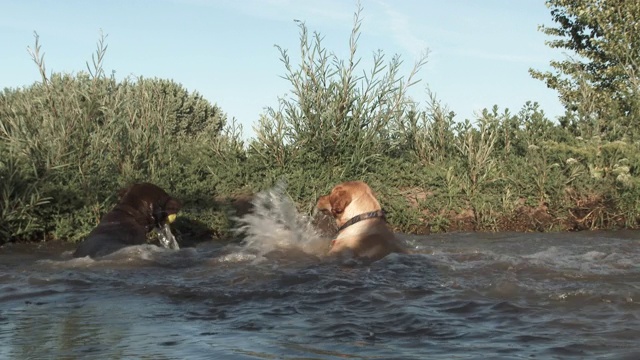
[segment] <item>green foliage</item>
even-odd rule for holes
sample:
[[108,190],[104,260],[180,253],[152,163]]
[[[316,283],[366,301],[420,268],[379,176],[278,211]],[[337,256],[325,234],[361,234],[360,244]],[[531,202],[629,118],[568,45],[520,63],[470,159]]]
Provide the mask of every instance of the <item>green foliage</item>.
[[406,120],[400,124],[406,124],[406,128],[400,128],[399,133],[405,136],[406,150],[415,154],[420,161],[426,165],[439,164],[444,164],[446,160],[450,157],[451,152],[455,151],[455,137],[454,120],[455,114],[447,109],[449,108],[436,98],[435,94],[429,92],[429,98],[427,104],[427,109],[423,111],[411,110],[406,115]]
[[640,39],[637,35],[639,31],[640,3],[635,1],[613,0],[547,0],[546,4],[550,8],[553,21],[557,23],[557,27],[541,27],[541,31],[555,38],[546,43],[551,47],[570,51],[571,56],[561,61],[552,61],[551,66],[557,71],[554,73],[529,70],[533,77],[544,81],[551,88],[557,90],[566,109],[566,114],[562,121],[565,126],[573,128],[577,134],[584,137],[603,136],[610,140],[620,139],[625,136],[638,137],[638,122],[640,118],[640,80],[639,76],[640,52]]
[[374,170],[384,157],[391,154],[404,144],[404,139],[397,137],[396,129],[404,126],[405,116],[414,104],[406,97],[407,89],[417,82],[413,79],[426,60],[426,56],[418,60],[410,74],[405,78],[398,75],[402,63],[397,55],[385,63],[384,52],[374,53],[372,69],[360,72],[359,65],[361,59],[357,57],[357,42],[360,35],[360,7],[354,16],[354,23],[349,40],[350,53],[348,59],[341,59],[323,47],[321,34],[310,35],[305,23],[299,23],[300,35],[300,54],[301,62],[297,67],[293,65],[287,51],[278,47],[286,72],[283,77],[290,82],[292,88],[290,96],[280,98],[278,109],[268,108],[256,128],[257,140],[251,144],[252,151],[259,155],[266,167],[285,167],[293,163],[297,167],[321,163],[327,166],[322,168],[331,172],[320,176],[327,179],[357,177]]
[[4,153],[1,167],[3,203],[0,220],[4,239],[44,236],[77,240],[94,226],[107,207],[113,206],[115,191],[133,181],[153,181],[172,189],[181,184],[205,197],[215,195],[216,185],[207,175],[217,160],[220,149],[238,142],[235,133],[225,137],[221,133],[226,121],[225,115],[198,94],[188,92],[178,84],[168,80],[139,78],[118,81],[112,76],[106,77],[100,67],[106,48],[102,37],[92,64],[97,67],[77,74],[47,74],[37,35],[36,44],[31,54],[42,75],[42,82],[20,89],[5,89],[0,95],[0,145]]
[[[216,106],[170,80],[138,78],[118,80],[102,71],[106,47],[103,35],[85,73],[48,75],[38,41],[31,53],[43,80],[22,89],[5,89],[0,95],[0,231],[0,241],[50,239],[78,240],[84,237],[114,203],[116,190],[134,181],[152,181],[184,201],[184,210],[174,225],[180,235],[197,237],[206,234],[228,239],[233,237],[234,217],[245,210],[251,195],[283,180],[300,211],[311,215],[317,198],[339,182],[359,179],[370,183],[387,212],[389,221],[396,230],[406,232],[470,230],[543,230],[636,227],[640,226],[640,142],[636,141],[638,132],[633,72],[625,75],[614,69],[636,69],[619,59],[615,41],[635,42],[610,26],[622,14],[592,7],[592,1],[548,1],[560,29],[543,29],[550,34],[566,38],[551,45],[578,51],[584,64],[570,60],[553,64],[559,73],[534,74],[558,90],[567,107],[567,115],[559,125],[549,120],[536,102],[527,102],[516,114],[497,106],[481,111],[475,119],[457,122],[454,113],[430,92],[423,108],[407,97],[407,89],[417,83],[416,75],[427,59],[421,56],[407,77],[399,76],[402,61],[398,56],[386,61],[383,51],[374,54],[372,68],[363,72],[357,52],[361,8],[355,13],[348,59],[341,59],[323,47],[320,33],[310,34],[305,24],[300,22],[300,64],[294,65],[285,49],[278,48],[292,91],[261,115],[255,127],[256,137],[245,146],[241,138],[241,128]],[[632,3],[615,2],[615,11],[636,11]]]
[[39,207],[48,203],[49,199],[41,196],[38,190],[38,186],[42,181],[35,177],[32,168],[26,163],[19,160],[4,143],[0,143],[0,153],[4,155],[0,157],[0,235],[0,239],[9,239],[13,237],[23,237],[30,238],[32,234],[43,230],[44,225],[37,211]]

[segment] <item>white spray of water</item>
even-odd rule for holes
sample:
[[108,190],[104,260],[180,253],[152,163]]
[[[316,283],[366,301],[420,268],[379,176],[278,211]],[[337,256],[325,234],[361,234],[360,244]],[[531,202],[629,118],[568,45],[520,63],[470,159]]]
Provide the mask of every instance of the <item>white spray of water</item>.
[[161,229],[156,228],[156,230],[160,244],[165,248],[170,249],[176,250],[180,249],[179,245],[171,231],[169,224],[165,224]]
[[318,229],[314,226],[310,217],[299,213],[291,198],[286,194],[286,183],[278,182],[274,187],[256,194],[252,202],[254,208],[252,212],[238,219],[239,226],[234,230],[237,234],[244,236],[243,249],[250,252],[256,252],[259,257],[276,250],[300,250],[308,254],[320,256],[324,255],[328,248],[328,240],[323,237]]

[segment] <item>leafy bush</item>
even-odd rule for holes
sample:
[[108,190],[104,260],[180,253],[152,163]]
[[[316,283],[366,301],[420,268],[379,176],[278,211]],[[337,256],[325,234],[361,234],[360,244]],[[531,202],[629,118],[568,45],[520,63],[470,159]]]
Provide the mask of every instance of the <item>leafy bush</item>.
[[[236,133],[226,138],[221,132],[226,122],[226,116],[197,93],[190,93],[174,81],[141,78],[118,81],[112,76],[107,78],[99,66],[88,73],[47,75],[37,36],[32,55],[43,77],[41,82],[22,89],[5,89],[0,96],[0,145],[10,155],[2,160],[3,207],[0,220],[4,239],[41,236],[77,240],[94,226],[107,207],[112,206],[117,189],[135,181],[152,181],[171,190],[181,184],[190,186],[184,191],[197,192],[202,196],[214,196],[217,187],[208,176],[215,161],[204,161],[216,158],[216,149],[238,141]],[[95,58],[102,59],[106,48],[101,38]]]
[[[342,60],[322,46],[322,35],[315,33],[311,36],[305,24],[300,21],[300,63],[297,67],[292,64],[287,51],[279,47],[281,58],[286,70],[284,77],[292,86],[290,96],[280,98],[277,110],[269,107],[256,128],[257,140],[251,143],[252,151],[259,155],[266,167],[284,167],[293,163],[298,168],[310,164],[322,163],[326,165],[320,169],[316,168],[315,174],[324,180],[357,177],[372,171],[404,143],[397,130],[405,127],[406,115],[413,107],[413,103],[406,95],[407,89],[416,83],[415,76],[426,61],[426,55],[417,61],[412,71],[406,78],[399,76],[401,61],[396,55],[386,63],[384,53],[380,51],[374,54],[373,65],[369,71],[360,71],[359,66],[361,59],[357,57],[357,42],[360,35],[360,9],[354,14],[354,24],[349,39],[349,57]],[[319,174],[325,170],[331,173]]]
[[[101,65],[107,48],[102,37],[87,72],[47,75],[37,38],[32,54],[43,81],[21,89],[5,89],[0,96],[0,241],[50,239],[78,240],[86,235],[115,201],[116,190],[134,181],[153,181],[184,201],[184,212],[175,224],[179,233],[233,238],[234,215],[248,210],[251,195],[283,180],[288,184],[287,193],[304,213],[311,214],[317,198],[339,182],[358,179],[369,182],[387,211],[393,228],[403,232],[531,230],[537,231],[629,227],[640,225],[640,143],[636,140],[637,126],[633,111],[621,116],[618,106],[591,111],[594,106],[565,87],[561,96],[571,96],[567,115],[559,124],[549,120],[536,102],[527,102],[516,114],[497,106],[481,111],[475,118],[461,121],[431,92],[423,109],[407,96],[407,89],[417,83],[417,74],[427,59],[421,56],[407,77],[399,76],[401,58],[393,57],[387,62],[383,52],[375,53],[371,70],[362,71],[357,53],[361,8],[357,10],[349,39],[350,55],[342,60],[323,47],[320,33],[310,34],[305,24],[300,22],[300,64],[294,65],[285,49],[278,48],[292,91],[261,115],[255,127],[256,136],[245,145],[241,138],[241,128],[216,106],[171,80],[136,78],[120,81],[105,75]],[[567,1],[550,1],[554,7]]]

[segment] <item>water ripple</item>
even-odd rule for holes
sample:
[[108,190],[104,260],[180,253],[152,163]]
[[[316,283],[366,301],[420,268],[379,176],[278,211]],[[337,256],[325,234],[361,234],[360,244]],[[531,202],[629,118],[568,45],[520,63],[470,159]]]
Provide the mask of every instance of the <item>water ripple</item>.
[[372,264],[341,264],[295,249],[269,247],[269,252],[257,252],[238,245],[220,245],[170,252],[143,246],[103,260],[71,259],[60,250],[33,253],[0,250],[0,342],[0,358],[230,358],[384,359],[461,358],[598,358],[637,359],[637,340],[640,336],[640,269],[636,264],[640,254],[640,246],[632,234],[611,232],[594,234],[452,234],[405,238],[415,246],[416,254],[405,255],[394,254]]

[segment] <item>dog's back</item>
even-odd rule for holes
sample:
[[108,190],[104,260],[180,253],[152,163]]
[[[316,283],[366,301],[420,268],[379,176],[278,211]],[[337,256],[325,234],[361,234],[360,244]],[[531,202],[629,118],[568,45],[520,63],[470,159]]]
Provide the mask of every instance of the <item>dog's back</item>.
[[319,197],[316,207],[320,210],[333,216],[339,229],[338,234],[333,241],[329,254],[336,254],[347,252],[359,258],[367,258],[372,261],[380,259],[392,252],[406,252],[386,222],[385,216],[378,201],[368,185],[361,181],[352,181],[336,185],[328,195]]
[[82,257],[86,256],[95,257],[103,256],[119,250],[127,246],[144,244],[146,241],[146,231],[145,227],[138,224],[133,220],[129,218],[124,218],[117,221],[107,221],[103,218],[99,225],[91,231],[87,238],[80,243],[73,255],[75,257]]
[[338,253],[349,249],[355,257],[362,258],[366,258],[372,261],[378,260],[393,252],[402,253],[406,253],[406,249],[403,248],[394,234],[388,227],[385,221],[381,219],[365,220],[346,229],[336,237],[329,253],[332,254]]

